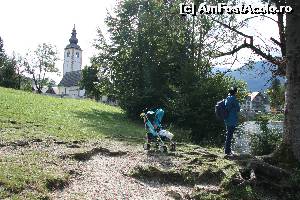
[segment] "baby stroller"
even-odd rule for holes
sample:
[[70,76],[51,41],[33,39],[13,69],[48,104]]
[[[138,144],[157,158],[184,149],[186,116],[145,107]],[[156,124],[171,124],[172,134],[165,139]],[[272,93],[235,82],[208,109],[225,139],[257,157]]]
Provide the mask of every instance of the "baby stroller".
[[170,151],[175,151],[176,149],[176,144],[172,141],[173,135],[173,134],[166,130],[164,130],[161,124],[162,119],[164,115],[164,111],[160,108],[153,111],[146,111],[141,114],[141,118],[143,118],[145,124],[145,128],[147,131],[146,142],[144,145],[144,149],[146,150],[150,150],[151,144],[155,144],[155,147],[159,149],[162,152],[167,152],[167,148],[166,144],[169,144],[170,148]]

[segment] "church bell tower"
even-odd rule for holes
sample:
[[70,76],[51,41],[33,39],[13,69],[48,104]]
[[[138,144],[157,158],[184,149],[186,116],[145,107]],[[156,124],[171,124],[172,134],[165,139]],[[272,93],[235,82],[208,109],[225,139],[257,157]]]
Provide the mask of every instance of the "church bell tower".
[[67,45],[64,51],[64,58],[63,71],[63,75],[64,75],[68,72],[76,71],[81,70],[82,62],[82,51],[79,45],[78,44],[78,40],[76,37],[77,32],[76,34],[75,24],[74,26],[71,34],[71,38],[69,40],[70,43]]

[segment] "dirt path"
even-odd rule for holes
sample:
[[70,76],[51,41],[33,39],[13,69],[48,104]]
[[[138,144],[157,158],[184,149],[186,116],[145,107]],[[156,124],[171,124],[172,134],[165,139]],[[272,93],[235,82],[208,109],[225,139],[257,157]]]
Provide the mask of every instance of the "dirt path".
[[112,151],[126,152],[126,154],[121,156],[112,156],[100,154],[94,155],[91,159],[84,162],[79,162],[76,170],[81,174],[72,179],[70,185],[61,191],[57,191],[52,194],[52,199],[157,199],[174,199],[174,195],[178,197],[179,193],[182,196],[187,193],[191,188],[178,185],[162,184],[156,181],[141,181],[131,177],[129,174],[136,166],[152,165],[167,169],[173,167],[177,164],[176,159],[172,159],[168,156],[161,155],[157,156],[149,155],[142,150],[140,146],[130,146],[119,143],[110,144],[109,150]]
[[[208,149],[199,146],[187,144],[178,144],[177,151],[165,154],[155,151],[144,151],[141,146],[108,140],[96,141],[58,141],[52,138],[42,140],[35,139],[26,141],[19,141],[4,143],[0,149],[0,156],[4,172],[2,185],[0,184],[0,191],[6,200],[14,195],[18,195],[24,199],[54,199],[70,200],[75,199],[81,200],[112,199],[153,199],[157,200],[172,199],[234,199],[251,199],[253,194],[245,190],[252,176],[240,170],[248,162],[249,156],[239,156],[227,160],[218,150]],[[283,199],[275,198],[278,194],[268,189],[262,193],[259,187],[256,194],[261,199]],[[228,190],[229,186],[234,186],[235,190]],[[12,191],[4,195],[3,191]],[[24,184],[19,186],[19,181]]]

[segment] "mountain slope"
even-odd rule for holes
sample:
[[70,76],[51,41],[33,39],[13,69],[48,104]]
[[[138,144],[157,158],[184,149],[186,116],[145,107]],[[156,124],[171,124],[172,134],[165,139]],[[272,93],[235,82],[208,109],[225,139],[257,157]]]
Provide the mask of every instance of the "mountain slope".
[[[236,70],[227,73],[228,76],[231,76],[239,80],[242,80],[246,82],[248,86],[248,90],[251,91],[265,91],[271,84],[272,74],[270,70],[271,68],[270,64],[265,62],[266,61],[258,61],[260,62],[256,62],[253,66],[249,67],[250,66],[244,66]],[[224,68],[215,68],[214,71],[218,70],[222,72],[226,71],[226,69]],[[284,83],[284,79],[280,78],[281,82]]]

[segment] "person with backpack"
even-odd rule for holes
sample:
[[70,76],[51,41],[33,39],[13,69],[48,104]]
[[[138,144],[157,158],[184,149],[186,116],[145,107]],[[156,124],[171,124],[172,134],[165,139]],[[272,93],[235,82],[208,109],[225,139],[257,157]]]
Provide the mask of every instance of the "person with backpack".
[[238,101],[236,97],[237,92],[237,88],[236,87],[232,87],[229,91],[229,93],[226,99],[225,100],[226,116],[225,115],[224,120],[226,127],[226,131],[225,150],[225,154],[228,155],[232,155],[231,147],[231,143],[233,135],[234,132],[237,125],[238,119],[238,113],[240,110],[240,106]]

